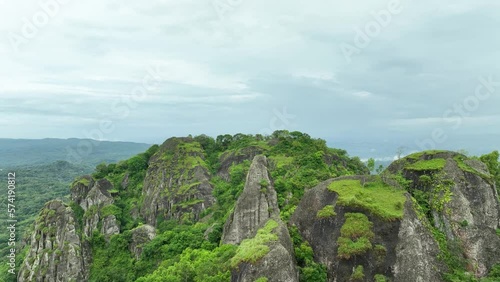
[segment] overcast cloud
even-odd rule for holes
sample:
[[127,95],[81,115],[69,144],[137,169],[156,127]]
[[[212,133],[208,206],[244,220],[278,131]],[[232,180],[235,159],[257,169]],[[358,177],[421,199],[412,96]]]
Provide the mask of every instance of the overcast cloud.
[[[499,148],[500,107],[500,1],[452,0],[351,1],[177,0],[138,1],[124,0],[52,0],[28,1],[0,0],[0,138],[90,137],[89,132],[101,132],[103,139],[158,143],[171,136],[184,136],[188,134],[263,133],[282,128],[307,132],[312,136],[326,139],[332,146],[346,148],[353,154],[383,157],[400,146],[406,146],[408,151],[432,147],[483,152]],[[377,23],[380,30],[372,29],[372,36],[363,31],[362,41],[358,32],[376,23],[374,14],[391,15],[389,21]],[[102,131],[100,122],[111,122],[112,129]],[[147,87],[142,86],[145,78],[149,79]]]

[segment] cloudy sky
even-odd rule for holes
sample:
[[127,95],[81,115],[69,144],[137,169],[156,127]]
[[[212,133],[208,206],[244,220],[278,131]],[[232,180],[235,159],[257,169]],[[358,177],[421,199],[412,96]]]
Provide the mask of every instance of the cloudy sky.
[[121,0],[52,0],[28,1],[0,0],[0,138],[90,137],[103,139],[158,143],[169,137],[204,133],[214,136],[224,133],[269,133],[277,129],[299,130],[327,140],[331,146],[346,148],[355,155],[383,157],[403,145],[407,151],[429,148],[464,149],[476,153],[500,148],[500,34],[500,1],[447,0],[439,1],[421,0],[283,1],[245,0],[160,0],[141,1]]

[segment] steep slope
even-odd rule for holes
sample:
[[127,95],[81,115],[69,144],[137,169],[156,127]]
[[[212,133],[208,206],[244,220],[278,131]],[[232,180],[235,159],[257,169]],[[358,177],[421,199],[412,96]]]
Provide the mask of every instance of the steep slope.
[[[20,276],[27,277],[74,277],[78,281],[247,281],[323,281],[327,269],[313,260],[312,250],[295,229],[289,229],[287,224],[305,192],[323,181],[337,176],[367,173],[367,168],[356,158],[350,158],[344,150],[328,148],[324,141],[299,132],[278,131],[269,136],[236,134],[219,136],[215,139],[203,135],[194,137],[170,138],[160,146],[155,145],[143,153],[116,164],[99,165],[93,174],[76,178],[71,187],[70,203],[60,203],[65,209],[57,208],[69,220],[57,224],[55,234],[67,234],[74,223],[75,246],[85,249],[85,254],[61,251],[56,259],[49,258],[42,269],[33,265],[33,261],[57,251],[52,250],[50,244],[41,244],[40,232],[45,232],[43,227],[34,226],[28,242],[27,253]],[[80,263],[81,273],[75,276],[72,270],[59,265],[67,261]],[[62,270],[56,274],[49,269]]]
[[60,201],[52,201],[47,203],[41,212],[35,224],[34,230],[31,236],[28,240],[30,243],[29,251],[19,272],[17,281],[41,281],[57,282],[74,281],[86,281],[88,278],[88,266],[90,262],[90,248],[77,232],[78,226],[78,222],[72,209]]
[[472,281],[485,276],[500,262],[500,237],[496,234],[499,227],[499,204],[495,187],[484,164],[459,154],[443,151],[414,154],[392,164],[381,177],[342,177],[324,182],[305,194],[295,212],[291,221],[313,248],[316,260],[326,265],[328,272],[328,281],[409,281]]
[[255,281],[260,278],[265,278],[271,281],[298,281],[298,273],[295,266],[296,265],[293,247],[287,227],[280,219],[276,193],[273,187],[267,168],[267,160],[265,156],[259,155],[254,158],[249,170],[244,189],[236,204],[234,212],[230,215],[225,225],[222,237],[222,244],[240,244],[232,264],[237,267],[233,272],[231,281],[238,282]]
[[166,220],[173,219],[194,222],[198,221],[201,213],[206,209],[213,205],[214,201],[212,194],[213,187],[209,181],[210,175],[207,164],[205,162],[205,155],[199,143],[195,142],[192,138],[171,138],[164,143],[156,154],[154,154],[150,160],[144,184],[143,192],[144,200],[141,211],[141,214],[145,219],[147,223],[155,226],[158,220]]

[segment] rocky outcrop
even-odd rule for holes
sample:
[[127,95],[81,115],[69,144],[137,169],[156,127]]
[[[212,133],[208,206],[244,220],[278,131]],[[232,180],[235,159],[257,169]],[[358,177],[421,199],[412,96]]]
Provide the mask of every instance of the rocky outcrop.
[[222,238],[222,242],[228,244],[240,244],[243,240],[254,238],[257,234],[258,230],[262,228],[271,221],[277,225],[270,233],[276,236],[276,240],[270,240],[267,244],[269,252],[256,262],[252,263],[244,261],[238,264],[237,268],[232,272],[232,281],[237,282],[245,282],[255,281],[263,276],[270,281],[298,281],[298,277],[292,242],[286,225],[281,221],[279,209],[277,203],[277,196],[272,184],[267,168],[267,160],[265,156],[259,155],[254,158],[248,173],[244,189],[237,201],[234,211],[230,216],[225,224]]
[[[94,184],[91,189],[81,189],[81,184],[74,184],[72,188],[72,200],[81,206],[85,213],[83,217],[84,224],[83,225],[83,232],[87,237],[91,237],[94,230],[100,231],[103,234],[108,238],[111,236],[120,232],[120,228],[115,215],[103,215],[102,212],[104,208],[111,206],[115,202],[109,191],[113,189],[113,185],[106,179],[102,179],[96,182],[90,181],[88,182]],[[84,192],[88,190],[88,192],[81,194],[78,192]]]
[[213,188],[209,181],[210,177],[208,168],[204,160],[205,158],[204,153],[199,144],[190,138],[171,138],[164,143],[156,154],[152,156],[144,183],[143,193],[144,201],[140,212],[148,224],[156,226],[158,220],[162,220],[175,219],[179,221],[197,221],[202,212],[214,204],[215,200],[212,194]]
[[409,190],[413,193],[419,191],[431,198],[429,202],[432,208],[430,217],[434,227],[441,231],[446,237],[449,244],[453,246],[451,252],[465,264],[468,271],[474,273],[476,277],[482,277],[486,275],[493,265],[500,262],[500,255],[498,251],[500,247],[500,237],[496,235],[496,230],[500,225],[500,208],[496,189],[487,168],[482,162],[468,158],[460,154],[446,151],[432,151],[424,153],[415,154],[392,164],[387,170],[394,174],[400,174],[410,181]]
[[[358,281],[373,281],[377,275],[382,275],[391,281],[443,281],[444,274],[459,271],[468,272],[478,278],[486,276],[493,266],[500,262],[500,237],[495,233],[499,226],[499,205],[495,187],[484,164],[459,154],[445,151],[433,151],[415,154],[393,163],[381,177],[357,176],[345,177],[329,180],[306,192],[289,223],[296,225],[303,238],[309,242],[314,251],[315,260],[325,265],[328,271],[328,281],[351,281],[355,275],[354,270],[360,267],[363,278]],[[352,214],[356,214],[360,218],[367,218],[363,222],[370,228],[368,238],[371,242],[361,251],[352,248],[350,256],[340,252],[341,234],[343,228]],[[399,209],[400,203],[393,202],[392,196],[376,199],[369,189],[385,189],[381,181],[393,186],[392,191],[398,191],[406,198],[400,216],[385,218],[381,210]],[[358,232],[359,222],[348,227]],[[344,182],[349,180],[358,181],[357,187],[351,186],[355,182]],[[355,243],[359,238],[355,235],[352,239]]]
[[292,243],[286,225],[280,221],[275,221],[279,224],[271,233],[277,236],[277,240],[268,243],[269,248],[269,252],[257,262],[253,263],[243,262],[238,265],[237,269],[233,270],[231,280],[233,282],[252,282],[256,281],[260,278],[267,278],[267,281],[272,282],[278,282],[283,281],[298,282],[298,276]]
[[78,205],[82,205],[83,200],[86,198],[89,192],[94,186],[95,182],[92,176],[88,175],[77,178],[77,179],[73,182],[71,190],[71,199],[77,203]]
[[[373,281],[375,275],[382,275],[389,279],[394,279],[393,267],[396,260],[396,246],[399,239],[398,235],[401,224],[400,220],[386,221],[358,207],[338,205],[339,195],[327,189],[332,182],[344,180],[358,180],[362,183],[374,181],[375,177],[363,176],[357,177],[343,177],[323,182],[314,188],[306,192],[291,219],[290,223],[296,226],[303,237],[313,248],[315,260],[327,267],[328,281],[350,281],[354,269],[358,266],[363,266],[365,280],[359,281]],[[338,240],[341,235],[341,230],[346,221],[347,213],[365,214],[368,220],[372,225],[373,238],[371,242],[371,246],[378,246],[378,249],[372,248],[362,255],[358,255],[347,259],[340,257]],[[330,217],[320,218],[317,214],[326,206],[330,206],[334,209]],[[408,280],[393,280],[396,281],[418,281],[412,278]]]
[[35,223],[34,230],[30,238],[30,248],[18,275],[18,281],[62,282],[71,281],[86,281],[88,276],[90,257],[90,248],[82,242],[77,232],[77,221],[71,208],[60,201],[56,200],[46,204]]
[[223,154],[220,158],[220,166],[217,172],[217,175],[226,181],[230,182],[230,168],[234,165],[236,165],[248,160],[248,161],[252,161],[254,157],[258,155],[263,153],[263,148],[256,146],[250,146],[244,148],[240,150],[227,152]]
[[405,205],[404,216],[399,229],[396,250],[396,257],[393,269],[394,281],[410,281],[423,282],[442,281],[440,272],[444,272],[447,268],[442,262],[437,259],[439,254],[439,247],[427,228],[419,219],[412,201],[409,195],[407,195],[408,199]]
[[143,245],[154,239],[156,236],[156,230],[153,226],[149,225],[143,225],[131,230],[132,234],[131,243],[130,241],[129,248],[130,252],[134,255],[137,260],[141,257],[143,248]]
[[279,217],[279,211],[277,203],[277,197],[276,192],[273,187],[270,178],[267,168],[267,160],[265,156],[259,155],[254,158],[247,176],[244,189],[237,201],[234,212],[230,216],[224,227],[222,242],[228,244],[239,244],[243,239],[248,238],[253,234],[255,234],[258,228],[269,219]]

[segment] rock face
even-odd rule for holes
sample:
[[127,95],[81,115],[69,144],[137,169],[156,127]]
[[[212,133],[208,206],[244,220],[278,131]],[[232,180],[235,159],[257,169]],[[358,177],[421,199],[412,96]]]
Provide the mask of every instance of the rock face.
[[77,223],[72,209],[61,202],[56,200],[46,204],[36,222],[34,231],[29,239],[30,243],[30,248],[25,260],[18,274],[18,281],[62,282],[69,281],[86,281],[88,278],[88,267],[90,260],[90,249],[87,245],[83,243],[77,233]]
[[[417,154],[392,164],[388,170],[393,173],[399,173],[411,181],[409,191],[422,191],[437,198],[432,211],[432,217],[433,225],[444,234],[449,242],[454,245],[453,254],[465,263],[468,271],[474,273],[476,277],[484,277],[494,264],[500,262],[500,237],[496,235],[496,230],[500,225],[500,208],[496,189],[487,168],[482,162],[469,159],[460,154],[446,151],[437,151],[424,154]],[[429,164],[434,162],[443,164],[439,169],[430,169],[418,164]]]
[[133,253],[136,259],[139,259],[142,253],[143,248],[142,250],[143,245],[152,240],[156,237],[156,230],[153,226],[149,225],[143,225],[141,226],[136,228],[132,230],[131,229],[132,234],[132,238],[129,246],[129,250]]
[[267,160],[265,156],[259,155],[254,158],[248,173],[244,189],[237,201],[234,212],[231,215],[225,225],[222,242],[226,244],[239,244],[242,240],[247,238],[256,233],[257,229],[269,219],[279,217],[279,209],[277,203],[277,196],[271,182],[267,168]]
[[[332,182],[349,179],[364,181],[373,181],[372,177],[343,177],[321,183],[316,187],[306,192],[291,219],[291,224],[296,225],[303,238],[309,242],[314,251],[315,260],[325,265],[328,271],[328,281],[350,281],[354,269],[359,265],[363,266],[365,281],[371,281],[375,275],[382,275],[395,281],[419,281],[417,280],[400,280],[394,279],[392,268],[396,260],[396,246],[399,239],[400,221],[385,221],[359,208],[339,205],[337,193],[329,191],[328,187]],[[347,213],[363,213],[373,225],[373,235],[372,245],[381,246],[380,251],[373,249],[362,255],[346,259],[339,258],[338,245],[338,240],[341,235],[341,229],[345,222]],[[335,215],[327,218],[318,218],[318,212],[328,205],[334,206]],[[436,272],[433,267],[429,270]],[[428,281],[441,281],[439,280],[424,280]],[[438,251],[436,245],[434,251]],[[413,264],[406,267],[413,267]],[[406,268],[402,271],[410,270]]]
[[251,146],[242,149],[235,152],[227,152],[223,154],[220,158],[220,162],[221,164],[218,170],[217,175],[226,181],[230,181],[230,166],[241,163],[247,160],[251,161],[256,156],[263,153],[263,149],[257,146]]
[[[85,213],[83,217],[84,224],[83,229],[84,234],[88,237],[91,237],[94,230],[98,230],[108,238],[111,236],[120,232],[120,228],[115,215],[104,215],[102,211],[105,208],[110,206],[115,202],[109,191],[114,187],[107,179],[103,179],[96,182],[91,181],[89,182],[94,184],[92,188],[86,193],[82,195],[77,192],[82,191],[86,191],[87,189],[81,189],[81,184],[77,184],[72,187],[72,200],[76,203],[80,205]],[[99,229],[100,223],[103,226]]]
[[270,242],[269,247],[270,251],[256,263],[241,263],[236,270],[232,271],[231,282],[253,282],[260,278],[264,277],[268,279],[267,281],[274,282],[287,281],[294,282],[299,281],[296,266],[296,262],[294,256],[293,246],[287,228],[283,222],[277,220],[278,226],[273,232],[278,237],[277,241]]
[[144,184],[143,192],[144,202],[140,212],[148,224],[156,226],[158,219],[175,219],[181,221],[197,221],[202,211],[214,204],[215,200],[212,195],[213,188],[209,181],[210,177],[209,170],[204,160],[205,156],[200,146],[197,142],[193,142],[192,138],[171,138],[164,143],[156,154],[151,158]]
[[[364,187],[364,183],[375,181],[376,177],[343,177],[327,181],[306,192],[289,223],[296,225],[303,238],[309,242],[314,251],[315,260],[325,265],[328,270],[328,281],[352,281],[355,268],[362,265],[363,277],[360,281],[373,281],[376,275],[383,275],[391,281],[444,281],[443,274],[451,272],[457,267],[479,278],[484,277],[491,270],[492,266],[500,262],[500,238],[496,233],[500,219],[498,196],[494,185],[484,164],[478,161],[471,160],[457,153],[437,151],[415,154],[393,163],[383,175],[382,180],[404,193],[406,199],[401,217],[395,220],[384,220],[370,209],[376,203],[362,191],[374,188]],[[346,258],[339,255],[341,229],[347,221],[347,213],[356,213],[366,217],[372,227],[371,246],[364,252]],[[339,193],[332,191],[333,184],[346,180],[359,180],[363,188],[339,204]],[[330,217],[319,218],[321,209],[329,205],[334,208]],[[455,266],[449,263],[451,258],[455,261]]]
[[396,281],[414,281],[418,282],[433,281],[441,281],[440,273],[435,270],[439,269],[444,272],[445,266],[437,258],[439,254],[439,247],[432,236],[429,231],[419,219],[415,212],[413,204],[409,195],[407,195],[408,198],[405,205],[404,217],[401,222],[398,234],[398,242],[396,246],[396,261],[393,268],[393,273]]
[[262,277],[268,278],[268,281],[298,281],[298,277],[292,244],[287,227],[280,219],[276,193],[273,187],[267,168],[267,160],[265,156],[259,155],[254,158],[248,173],[244,189],[236,204],[235,209],[228,219],[224,227],[224,232],[222,238],[222,242],[228,244],[240,244],[243,240],[255,237],[258,230],[271,220],[277,223],[277,227],[271,232],[277,236],[277,240],[268,243],[269,252],[258,261],[254,263],[243,262],[239,264],[237,269],[232,272],[232,281],[237,282],[246,282],[254,281]]

